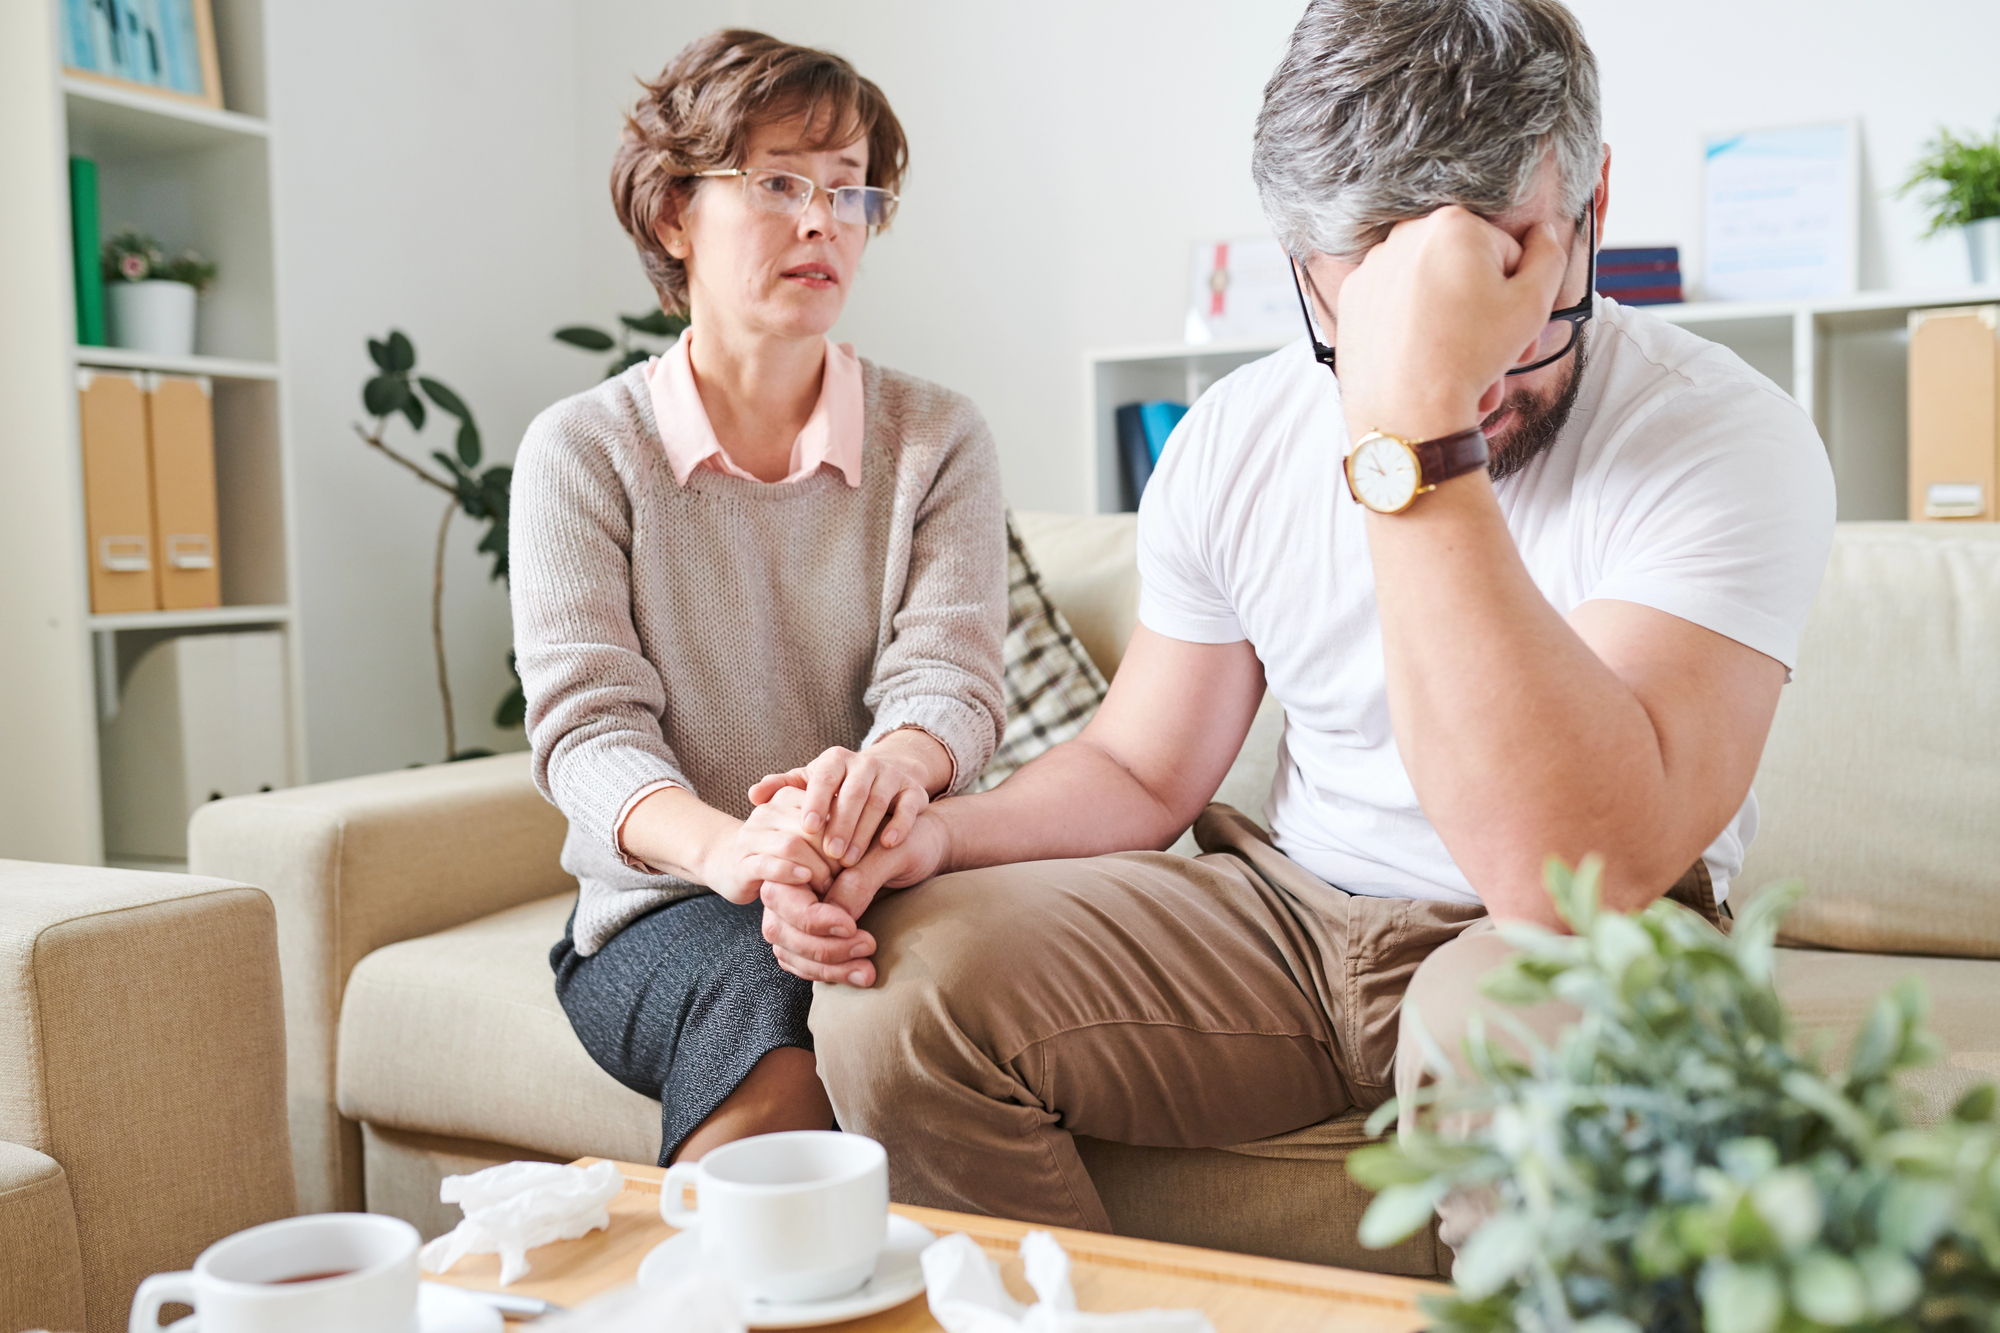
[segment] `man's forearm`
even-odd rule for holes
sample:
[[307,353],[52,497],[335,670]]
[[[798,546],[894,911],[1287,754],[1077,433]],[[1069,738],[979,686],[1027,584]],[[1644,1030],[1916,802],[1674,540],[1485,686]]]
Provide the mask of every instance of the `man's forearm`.
[[1664,889],[1700,851],[1668,816],[1666,768],[1658,734],[1641,702],[1552,607],[1530,579],[1484,472],[1445,483],[1402,514],[1367,516],[1384,644],[1390,706],[1398,748],[1424,810],[1460,867],[1495,915],[1555,921],[1541,882],[1543,860],[1552,853],[1574,863],[1592,851],[1607,858],[1607,901],[1631,907]]
[[1120,851],[1164,849],[1187,824],[1105,751],[1092,743],[1087,734],[1047,751],[990,792],[938,801],[929,812],[947,831],[948,847],[943,872],[1031,860],[1075,858]]

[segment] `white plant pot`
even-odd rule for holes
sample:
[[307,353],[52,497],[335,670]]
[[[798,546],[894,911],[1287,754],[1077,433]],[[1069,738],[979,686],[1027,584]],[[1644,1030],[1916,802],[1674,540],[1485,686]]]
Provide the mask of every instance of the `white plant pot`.
[[116,347],[162,355],[187,356],[194,352],[197,290],[190,284],[156,279],[137,282],[114,281],[107,285],[110,343]]
[[1979,219],[1963,228],[1968,248],[1972,282],[1976,285],[2000,283],[2000,216]]

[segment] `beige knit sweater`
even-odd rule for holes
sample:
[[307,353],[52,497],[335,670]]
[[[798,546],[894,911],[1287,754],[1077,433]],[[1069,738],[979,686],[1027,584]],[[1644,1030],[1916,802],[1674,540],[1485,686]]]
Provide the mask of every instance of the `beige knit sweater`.
[[574,932],[578,952],[591,955],[622,927],[652,908],[709,890],[676,877],[652,875],[626,865],[615,844],[616,815],[640,787],[670,779],[738,818],[748,813],[747,787],[764,775],[802,765],[833,744],[858,748],[901,726],[921,726],[951,751],[955,789],[969,785],[985,767],[1005,722],[1000,666],[1007,617],[1004,512],[995,446],[984,422],[966,398],[863,360],[865,440],[859,488],[829,468],[796,482],[767,484],[698,469],[682,488],[668,468],[641,365],[546,410],[529,426],[515,466],[510,534],[513,624],[537,786],[570,820],[561,864],[581,882]]

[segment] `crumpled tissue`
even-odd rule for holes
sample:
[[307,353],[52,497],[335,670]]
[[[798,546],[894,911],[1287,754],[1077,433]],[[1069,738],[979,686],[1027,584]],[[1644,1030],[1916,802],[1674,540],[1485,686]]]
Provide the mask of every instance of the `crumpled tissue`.
[[535,1327],[550,1333],[745,1333],[741,1301],[727,1279],[711,1270],[686,1274],[664,1287],[644,1288],[634,1285],[621,1286],[594,1298],[563,1315],[536,1322]]
[[500,1283],[507,1286],[529,1271],[526,1251],[555,1241],[575,1238],[609,1225],[608,1204],[625,1186],[615,1162],[601,1161],[587,1168],[540,1162],[513,1162],[442,1180],[440,1200],[461,1205],[465,1218],[455,1229],[428,1242],[419,1253],[424,1271],[442,1274],[468,1253],[498,1253],[501,1257]]
[[1201,1311],[1152,1309],[1113,1313],[1078,1312],[1070,1277],[1071,1258],[1048,1231],[1027,1232],[1019,1246],[1027,1281],[1040,1299],[1033,1307],[1024,1307],[1007,1293],[998,1268],[969,1236],[958,1232],[932,1243],[920,1255],[931,1312],[948,1333],[1215,1333],[1209,1320]]

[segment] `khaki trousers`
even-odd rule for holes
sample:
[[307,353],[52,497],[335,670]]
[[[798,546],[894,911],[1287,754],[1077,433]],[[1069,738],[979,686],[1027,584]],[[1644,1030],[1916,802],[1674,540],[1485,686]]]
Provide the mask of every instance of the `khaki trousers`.
[[1452,1017],[1502,946],[1479,906],[1351,895],[1321,881],[1277,851],[1256,824],[1218,804],[1197,823],[1198,859],[1153,852],[1031,863],[953,874],[878,900],[863,920],[878,939],[876,987],[816,986],[810,1021],[823,1077],[842,1127],[879,1139],[889,1151],[891,1194],[897,1201],[1101,1231],[1110,1224],[1071,1135],[1164,1147],[1225,1147],[1296,1130],[1388,1099],[1397,1077],[1398,1010],[1407,989],[1421,996],[1428,1027],[1454,1050]]

